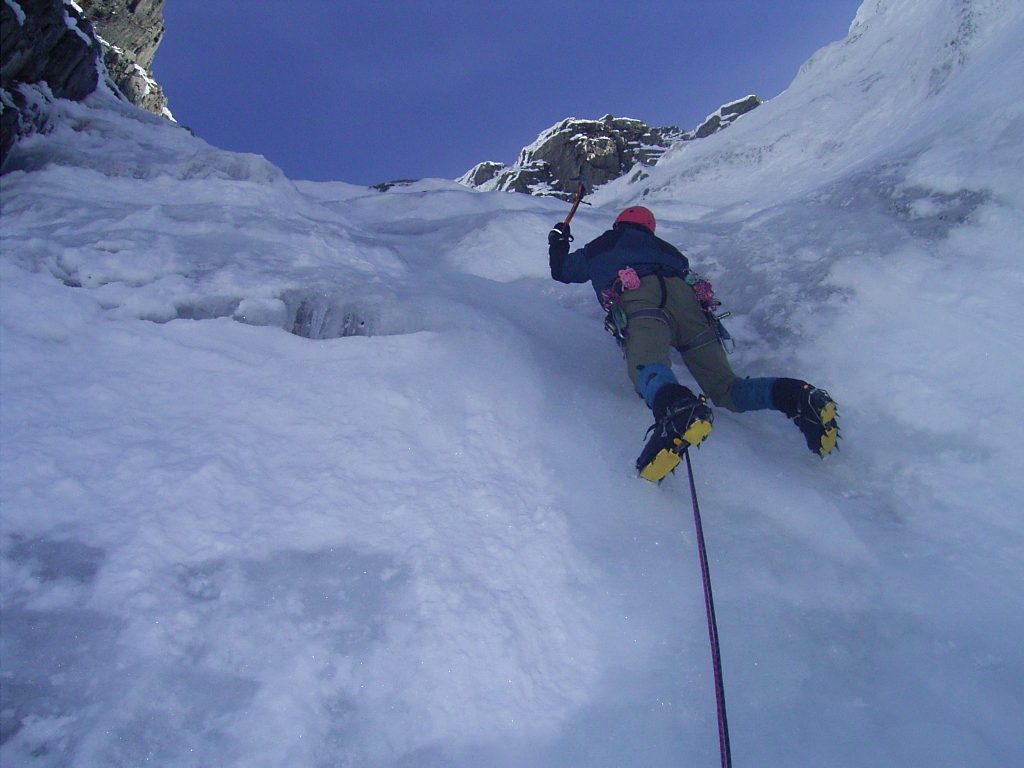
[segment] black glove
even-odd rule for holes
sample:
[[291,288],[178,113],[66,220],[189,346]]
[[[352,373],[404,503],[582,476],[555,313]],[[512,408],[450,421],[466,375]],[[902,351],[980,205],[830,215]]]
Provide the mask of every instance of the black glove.
[[566,244],[574,239],[571,233],[569,225],[563,222],[557,222],[549,232],[548,239],[549,246],[565,242]]

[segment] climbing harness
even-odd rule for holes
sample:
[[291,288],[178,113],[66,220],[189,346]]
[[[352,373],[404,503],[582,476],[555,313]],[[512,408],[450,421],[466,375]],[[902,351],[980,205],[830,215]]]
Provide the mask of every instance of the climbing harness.
[[[732,337],[722,323],[723,319],[731,316],[731,312],[717,313],[722,302],[715,297],[712,284],[698,273],[692,270],[688,270],[684,278],[685,282],[691,287],[708,323],[708,329],[677,349],[682,354],[716,342],[720,343],[727,352],[731,349],[725,345],[727,341],[732,341]],[[736,346],[733,341],[732,347]]]
[[[609,288],[603,290],[601,296],[601,304],[606,312],[604,327],[615,339],[619,346],[624,350],[629,317],[625,311],[622,300],[623,291],[635,290],[640,287],[640,277],[632,266],[619,270],[617,277]],[[659,310],[662,320],[667,322],[664,312]],[[631,317],[637,317],[640,313],[634,313]]]
[[689,352],[717,342],[721,344],[726,351],[730,351],[730,347],[725,346],[727,341],[732,341],[732,337],[722,323],[721,320],[730,316],[731,312],[726,312],[719,315],[706,311],[705,316],[709,324],[709,327],[685,344],[676,347],[680,354],[684,355]]
[[721,763],[722,768],[732,768],[731,749],[728,730],[719,640],[713,600],[711,582],[706,549],[690,456],[687,449],[685,455],[688,475],[702,577],[709,636],[711,648],[717,710]]
[[[601,304],[606,312],[604,326],[624,351],[630,321],[643,318],[649,318],[671,325],[671,320],[664,308],[667,300],[667,295],[664,276],[657,272],[648,272],[657,276],[661,287],[661,299],[657,308],[642,309],[626,314],[621,297],[624,292],[639,288],[641,277],[632,266],[618,271],[618,276],[609,288],[604,289],[601,294]],[[714,296],[712,284],[693,270],[688,270],[682,278],[692,288],[709,327],[685,344],[676,347],[681,355],[714,343],[720,343],[727,353],[736,344],[722,322],[731,312],[716,313],[722,302]],[[727,347],[726,342],[733,342]]]
[[684,280],[693,290],[696,298],[705,312],[713,312],[721,305],[721,301],[715,297],[713,287],[711,283],[696,272],[691,269],[687,271]]

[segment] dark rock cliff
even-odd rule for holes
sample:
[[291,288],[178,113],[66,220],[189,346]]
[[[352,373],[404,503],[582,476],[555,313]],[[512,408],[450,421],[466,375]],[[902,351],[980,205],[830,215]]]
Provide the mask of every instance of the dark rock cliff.
[[112,91],[145,110],[171,117],[162,91],[152,78],[148,69],[163,35],[163,0],[81,0],[81,4],[59,0],[3,0],[0,4],[0,167],[18,137],[50,129],[48,103],[55,99],[81,100],[97,89],[102,77]]
[[0,150],[0,165],[19,136],[47,128],[46,100],[53,98],[81,99],[95,90],[99,80],[98,60],[102,52],[91,25],[72,5],[65,5],[63,0],[4,0],[0,5]]
[[156,114],[170,117],[166,98],[161,88],[153,78],[151,68],[154,56],[165,32],[163,17],[164,0],[77,0],[85,15],[92,23],[104,48],[104,61],[111,78],[123,95],[136,106]]

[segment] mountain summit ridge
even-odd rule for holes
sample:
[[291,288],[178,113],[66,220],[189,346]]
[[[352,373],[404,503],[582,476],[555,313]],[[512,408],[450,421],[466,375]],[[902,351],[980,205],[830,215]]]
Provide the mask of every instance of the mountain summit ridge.
[[652,167],[676,143],[705,138],[732,124],[736,119],[761,105],[762,99],[752,94],[721,106],[692,131],[686,131],[674,125],[654,127],[638,119],[607,114],[599,119],[566,118],[541,132],[533,142],[523,148],[514,164],[507,166],[502,162],[487,161],[479,163],[457,180],[464,185],[486,191],[508,191],[570,199],[581,181],[589,191],[632,172],[637,166]]

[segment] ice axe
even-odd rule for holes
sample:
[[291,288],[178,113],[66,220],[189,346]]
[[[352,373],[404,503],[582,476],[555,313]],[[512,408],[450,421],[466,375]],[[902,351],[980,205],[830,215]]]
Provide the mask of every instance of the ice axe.
[[577,190],[574,197],[572,206],[569,212],[563,222],[564,226],[568,227],[586,193],[586,189],[583,182],[579,182]]

